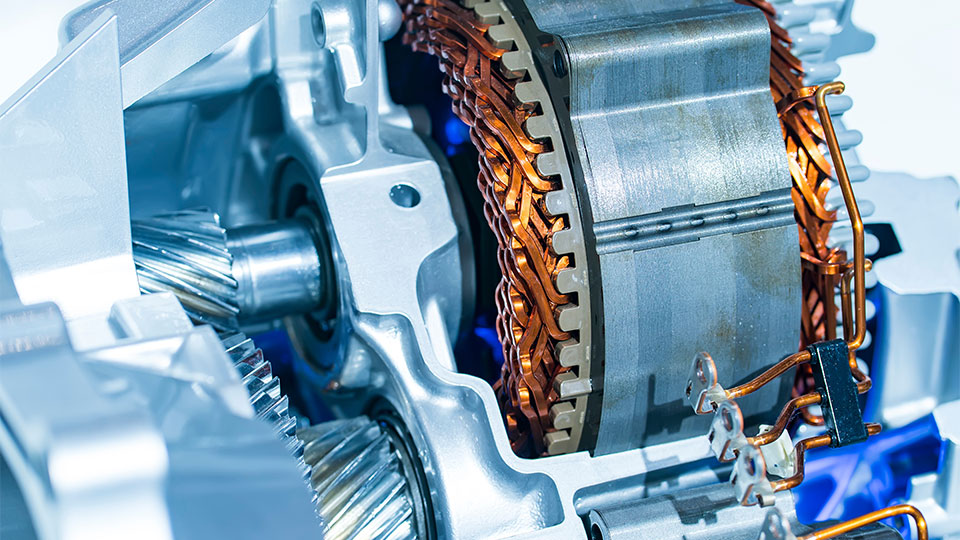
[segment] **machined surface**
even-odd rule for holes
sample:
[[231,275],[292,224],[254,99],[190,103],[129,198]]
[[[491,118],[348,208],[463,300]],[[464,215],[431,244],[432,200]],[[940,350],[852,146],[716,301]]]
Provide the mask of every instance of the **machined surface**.
[[139,294],[130,256],[131,251],[122,119],[120,73],[117,58],[117,20],[105,14],[91,23],[90,27],[65,46],[58,56],[0,108],[0,157],[5,172],[0,178],[0,234],[9,269],[22,303],[56,301],[69,320],[108,309],[114,301]]
[[[738,540],[756,540],[768,510],[757,507],[739,506],[733,487],[728,484],[715,484],[686,490],[672,494],[631,501],[623,501],[619,504],[595,509],[590,512],[586,521],[591,534],[591,540],[621,540],[643,538],[655,538],[659,540],[704,540],[711,539]],[[781,497],[777,503],[777,508],[795,521],[792,502],[788,497]]]
[[[583,518],[595,509],[618,534],[650,524],[653,538],[689,532],[691,538],[740,537],[763,511],[740,507],[696,489],[653,498],[637,505],[584,503],[587,493],[616,500],[624,483],[661,473],[664,485],[687,487],[676,465],[694,462],[710,453],[705,438],[693,438],[595,457],[583,452],[528,461],[514,455],[501,422],[494,392],[482,380],[456,373],[450,345],[455,336],[464,288],[455,207],[441,174],[410,129],[407,113],[389,102],[382,83],[378,40],[394,21],[381,2],[322,1],[326,35],[321,37],[309,23],[313,1],[277,1],[270,20],[246,37],[261,45],[269,41],[278,80],[265,83],[282,101],[284,140],[274,146],[260,139],[252,160],[271,172],[294,160],[308,171],[295,182],[281,183],[277,213],[283,215],[297,185],[312,183],[311,200],[331,234],[334,273],[340,286],[338,331],[344,332],[343,370],[326,372],[321,379],[338,414],[358,414],[372,402],[387,399],[408,424],[436,504],[437,528],[444,537],[583,537]],[[167,488],[170,537],[309,537],[318,531],[296,486],[296,472],[267,426],[253,421],[253,413],[279,421],[285,433],[291,420],[271,415],[283,405],[268,367],[245,347],[236,350],[243,366],[239,382],[210,328],[193,329],[168,296],[165,305],[154,295],[115,305],[108,327],[122,329],[104,340],[129,340],[76,357],[106,382],[97,390],[143,414],[138,425],[169,449],[169,475],[162,476],[155,459],[138,468],[154,495],[161,480]],[[773,189],[736,199],[677,206],[601,222],[595,231],[602,254],[648,253],[757,235],[781,226],[792,209],[783,189]],[[63,362],[42,371],[17,371],[17,382],[59,375],[52,390],[88,406],[102,403],[93,395],[70,392],[75,381],[84,389],[90,377]],[[697,281],[702,273],[731,274],[742,268],[692,256],[682,262],[679,280]],[[108,517],[91,511],[84,526],[126,526],[129,513],[110,500]],[[15,390],[18,400],[44,408],[50,393],[7,385],[0,376],[0,398]],[[607,5],[614,18],[632,18],[638,6],[676,8],[676,2]],[[187,95],[204,76],[199,70],[154,101]],[[0,344],[62,345],[39,331],[30,340],[6,340],[0,317]],[[11,408],[0,399],[4,419],[13,418],[21,425],[46,425]],[[95,431],[105,446],[143,429]],[[765,253],[732,252],[756,265],[770,265]],[[224,69],[235,56],[217,53],[204,62]],[[663,277],[649,281],[652,291],[678,286]],[[715,308],[703,303],[692,318],[714,318]],[[76,495],[91,506],[101,501],[99,492]],[[258,397],[251,411],[240,381]],[[120,492],[119,503],[133,505],[143,501]],[[13,313],[14,323],[46,319]],[[217,141],[216,129],[193,140]],[[581,6],[568,6],[564,10],[573,20]],[[16,463],[25,471],[41,458]],[[147,531],[166,534],[162,521]],[[714,277],[718,287],[739,286]],[[570,410],[557,410],[552,418],[572,415]],[[118,537],[145,536],[125,529]],[[685,370],[693,348],[679,362]],[[503,6],[483,3],[492,14]],[[606,296],[623,294],[614,284]],[[716,482],[708,468],[702,480]],[[417,198],[392,196],[413,191]],[[148,452],[137,455],[142,460],[157,456]],[[728,367],[734,358],[718,356]],[[317,355],[328,350],[304,347]],[[777,503],[790,506],[782,493]],[[382,440],[369,448],[384,449]],[[659,419],[664,409],[649,414]]]
[[311,470],[310,483],[317,494],[318,511],[323,522],[323,539],[365,538],[375,540],[428,539],[426,528],[419,530],[414,508],[418,501],[413,500],[401,457],[390,436],[380,424],[364,416],[347,420],[337,420],[299,430],[297,436],[304,444],[304,457]]
[[142,220],[135,220],[131,222],[134,261],[137,271],[140,290],[145,293],[168,291],[176,295],[191,319],[199,323],[209,324],[220,331],[235,331],[238,327],[237,317],[240,310],[238,303],[238,284],[233,271],[233,255],[228,251],[226,232],[220,225],[219,215],[205,210],[185,210],[156,216]]
[[205,57],[265,16],[270,6],[269,0],[179,0],[156,3],[146,3],[133,0],[102,0],[83,6],[67,16],[62,26],[63,42],[70,41],[105,12],[116,16],[119,42],[119,57],[123,91],[123,108],[127,107]]
[[940,537],[952,540],[960,536],[960,426],[956,420],[960,412],[960,399],[937,406],[933,414],[943,446],[938,471],[912,478],[908,492],[908,501],[922,511],[928,523],[931,536],[935,538]]
[[[570,115],[576,140],[564,142],[578,154],[587,190],[580,204],[590,204],[603,294],[604,340],[595,356],[603,359],[603,399],[595,451],[602,454],[705,432],[705,420],[693,418],[675,399],[684,386],[689,358],[699,350],[709,350],[738,377],[749,375],[795,349],[798,339],[799,282],[798,251],[789,198],[790,177],[769,86],[770,33],[763,15],[757,10],[722,2],[656,3],[596,3],[571,9],[560,3],[538,0],[527,4],[539,29],[560,36],[569,65]],[[773,407],[784,389],[771,387],[742,404],[747,418]],[[621,13],[620,17],[593,18],[590,13]]]
[[[866,223],[890,223],[903,251],[877,260],[873,272],[880,287],[878,318],[874,366],[876,380],[898,381],[894,384],[881,383],[872,392],[880,398],[876,405],[880,420],[890,427],[903,426],[933,411],[936,406],[960,398],[960,289],[960,214],[957,210],[960,199],[960,183],[951,177],[921,179],[898,173],[877,173],[869,181],[857,186],[858,196],[872,201],[876,207],[875,213],[866,219]],[[919,371],[913,358],[924,358],[929,367]],[[909,216],[924,215],[926,222]]]
[[313,233],[306,222],[293,220],[283,222],[244,226],[228,231],[228,248],[233,256],[233,271],[238,283],[238,304],[242,320],[261,320],[309,312],[320,308],[324,300],[333,293],[324,289],[323,273],[329,271],[318,255]]
[[[365,402],[386,399],[403,419],[419,452],[433,500],[438,536],[475,538],[525,536],[547,538],[582,536],[584,528],[575,506],[575,494],[581,489],[703,458],[710,453],[705,438],[596,458],[583,453],[529,460],[519,458],[512,451],[493,389],[484,380],[454,372],[450,363],[450,303],[459,297],[458,233],[445,186],[433,167],[419,161],[414,139],[396,125],[397,116],[375,118],[363,126],[368,144],[363,159],[347,164],[330,163],[343,139],[326,138],[334,126],[315,123],[313,113],[299,101],[308,98],[303,72],[292,68],[283,75],[281,93],[291,104],[288,138],[303,146],[296,154],[309,171],[300,178],[318,178],[324,212],[329,222],[337,275],[342,279],[349,275],[349,294],[341,298],[341,323],[350,328],[351,336],[344,372],[365,364],[367,384],[327,395],[337,411],[345,417],[363,412]],[[345,70],[350,105],[375,110],[384,90],[378,83],[380,54],[365,54],[364,92],[357,92],[350,64],[340,66],[341,59],[357,57],[344,51],[330,67]],[[409,184],[421,195],[419,203],[409,208],[397,205],[388,195],[396,184]],[[367,26],[361,42],[351,45],[364,51],[377,51]],[[299,47],[306,38],[291,30],[284,36]],[[370,235],[370,224],[384,224],[377,238]],[[300,2],[283,6],[295,14]]]
[[[152,539],[228,537],[260,538],[273,532],[279,520],[290,534],[303,537],[316,533],[318,526],[310,505],[310,497],[292,458],[267,423],[254,419],[250,401],[213,330],[208,326],[194,328],[172,295],[158,294],[118,301],[104,318],[111,329],[107,346],[79,352],[69,338],[64,318],[52,303],[7,309],[0,316],[0,412],[5,420],[0,433],[0,451],[20,486],[39,538],[145,538]],[[235,501],[250,501],[257,511]]]

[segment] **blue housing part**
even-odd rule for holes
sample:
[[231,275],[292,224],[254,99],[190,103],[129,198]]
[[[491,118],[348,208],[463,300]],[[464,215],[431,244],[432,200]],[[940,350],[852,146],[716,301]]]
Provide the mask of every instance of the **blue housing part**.
[[[812,523],[834,519],[847,520],[899,502],[905,499],[911,476],[937,471],[943,445],[933,416],[929,415],[903,427],[882,432],[863,443],[843,448],[819,448],[808,452],[805,463],[805,480],[794,490],[798,519],[804,523]],[[900,531],[907,538],[908,529]]]

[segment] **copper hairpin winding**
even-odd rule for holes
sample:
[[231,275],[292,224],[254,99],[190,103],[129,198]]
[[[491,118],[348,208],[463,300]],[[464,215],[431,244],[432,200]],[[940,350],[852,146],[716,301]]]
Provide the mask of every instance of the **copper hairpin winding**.
[[450,0],[400,0],[406,22],[405,44],[439,58],[444,78],[443,89],[453,100],[453,112],[470,127],[471,139],[480,152],[478,186],[484,198],[484,214],[498,241],[498,260],[502,276],[496,292],[498,334],[503,347],[505,362],[500,380],[495,384],[515,451],[521,451],[529,442],[535,454],[545,453],[544,436],[553,430],[549,407],[559,399],[554,383],[557,376],[571,369],[560,366],[555,357],[557,345],[573,336],[559,327],[558,309],[577,300],[559,291],[556,284],[557,272],[573,264],[570,255],[557,255],[552,248],[552,235],[569,227],[564,215],[552,215],[546,208],[545,194],[560,189],[559,178],[542,176],[534,165],[538,155],[552,151],[551,144],[532,140],[521,126],[537,112],[514,99],[515,85],[523,80],[505,76],[499,59],[508,50],[495,47],[485,34],[490,26],[479,21],[471,11]]
[[[530,443],[535,454],[544,453],[544,436],[553,430],[549,409],[559,398],[553,384],[558,376],[568,370],[556,361],[556,345],[572,336],[558,325],[558,309],[578,300],[559,291],[556,285],[557,272],[573,264],[570,255],[559,255],[552,250],[552,234],[569,227],[564,215],[552,216],[546,207],[545,194],[560,189],[558,178],[541,176],[535,165],[537,156],[551,151],[550,143],[531,139],[521,126],[537,111],[513,97],[517,80],[499,62],[506,49],[495,46],[486,34],[491,25],[481,22],[472,11],[451,0],[401,0],[407,25],[403,40],[415,50],[439,57],[445,91],[453,100],[453,111],[471,127],[471,139],[480,151],[478,185],[484,197],[484,214],[499,243],[498,262],[503,276],[497,288],[498,334],[503,345],[505,362],[500,379],[495,385],[516,451]],[[827,246],[827,237],[837,213],[824,207],[832,169],[819,146],[826,138],[812,103],[807,100],[795,102],[780,118],[793,182],[793,196],[800,235],[803,293],[801,347],[836,336],[837,311],[832,295],[847,265],[846,252]],[[767,16],[772,32],[770,82],[775,103],[804,91],[802,63],[789,52],[790,36],[776,24],[774,7],[761,0],[737,0],[762,10]],[[796,395],[807,393],[808,368],[800,366]],[[816,421],[804,407],[804,417]]]

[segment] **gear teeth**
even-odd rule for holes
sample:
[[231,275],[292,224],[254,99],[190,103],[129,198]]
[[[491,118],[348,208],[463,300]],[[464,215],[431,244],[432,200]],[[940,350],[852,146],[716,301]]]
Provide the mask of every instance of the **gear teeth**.
[[[832,41],[831,35],[813,30],[817,12],[814,7],[787,0],[780,0],[775,6],[778,22],[787,29],[792,40],[791,51],[804,65],[804,85],[814,85],[832,81],[840,75],[840,65],[835,61],[824,56]],[[827,95],[827,104],[832,117],[840,117],[853,106],[853,100],[847,95]],[[862,141],[862,135],[856,130],[842,131],[837,132],[842,151],[853,151]],[[855,166],[850,169],[863,168],[855,171],[858,181],[866,180],[869,175],[869,170],[862,166]]]
[[569,194],[561,191],[546,193],[545,199],[547,209],[553,216],[562,215],[569,215],[574,209]]
[[569,229],[563,229],[552,234],[552,243],[554,251],[559,254],[570,253],[574,251],[576,244],[578,240],[575,233]]
[[[529,117],[522,127],[530,138],[555,149],[563,147],[559,126],[546,89],[540,80],[530,49],[516,22],[499,1],[473,5],[480,20],[494,24],[497,20],[502,23],[488,29],[487,36],[496,47],[510,49],[501,56],[501,72],[509,78],[523,79],[515,85],[513,95],[514,105],[528,111],[542,106],[542,113]],[[578,331],[579,339],[569,339],[557,344],[558,363],[563,367],[588,366],[581,377],[571,371],[560,376],[569,392],[558,392],[561,400],[574,399],[570,401],[559,401],[552,406],[551,411],[556,410],[559,416],[551,414],[554,430],[545,435],[544,442],[548,455],[575,451],[579,445],[587,403],[586,396],[593,386],[589,376],[589,341],[583,342],[589,338],[589,308],[568,303],[558,308],[557,323],[563,331]],[[542,176],[558,178],[562,184],[562,189],[545,193],[545,208],[554,216],[566,216],[567,228],[551,234],[550,247],[558,255],[573,255],[572,264],[585,260],[584,245],[577,232],[582,230],[577,202],[572,194],[573,183],[566,159],[561,151],[554,150],[537,156],[534,166]],[[558,271],[555,277],[556,288],[564,294],[575,294],[577,299],[588,298],[589,282],[583,270],[572,266]]]
[[317,508],[323,523],[323,538],[346,539],[362,538],[375,540],[401,538],[415,538],[413,511],[409,486],[401,468],[401,461],[389,437],[379,424],[363,417],[333,421],[301,430],[298,437],[304,445],[303,456],[311,471],[310,482],[317,495]]
[[569,399],[580,396],[584,396],[590,393],[592,389],[589,379],[582,379],[572,372],[558,374],[554,381],[554,388],[561,397],[561,399]]
[[221,341],[228,355],[241,378],[242,383],[247,391],[256,416],[272,425],[278,436],[297,459],[302,470],[307,469],[301,458],[302,454],[302,444],[296,437],[297,419],[289,413],[289,400],[282,392],[279,379],[273,376],[271,364],[265,359],[261,349],[256,346],[253,340],[241,333],[233,333],[223,337]]
[[495,3],[482,0],[464,0],[463,5],[468,8],[472,8],[477,18],[481,23],[490,25],[498,23],[501,19],[500,10],[499,6]]
[[547,452],[552,455],[564,453],[572,451],[571,448],[576,448],[567,430],[560,430],[545,434],[545,440],[547,448]]
[[218,215],[206,209],[194,209],[159,215],[149,219],[132,221],[133,254],[141,292],[148,293],[169,291],[175,294],[187,313],[195,322],[209,324],[219,331],[235,331],[238,327],[236,318],[239,312],[237,297],[237,284],[232,271],[232,257],[226,247],[226,231],[221,227]]
[[[563,229],[551,233],[546,247],[557,257],[567,257],[568,267],[553,275],[555,288],[576,299],[589,298],[589,281],[585,269],[578,269],[573,266],[586,260],[582,231],[572,175],[562,151],[563,143],[560,127],[547,90],[540,78],[529,44],[513,16],[501,1],[477,0],[461,0],[461,5],[473,10],[476,21],[488,27],[479,29],[474,21],[462,21],[480,31],[492,46],[500,50],[500,57],[495,69],[514,84],[509,96],[513,106],[530,115],[521,127],[528,137],[544,147],[561,150],[538,153],[533,163],[534,170],[558,187],[543,192],[542,209],[553,218],[562,218]],[[570,371],[564,377],[568,396],[560,398],[571,401],[553,403],[560,415],[542,419],[542,439],[533,442],[537,454],[545,448],[550,455],[578,450],[588,399],[581,393],[572,390],[593,387],[589,378],[590,323],[589,305],[581,306],[571,303],[555,308],[557,323],[562,330],[578,332],[577,337],[556,344],[562,364],[550,368],[554,371],[562,366],[580,366],[582,377]],[[408,35],[412,41],[429,40],[416,20],[408,19]],[[409,7],[426,1],[406,0],[401,2]],[[555,418],[560,418],[560,426],[552,425]],[[543,388],[544,393],[549,393],[550,388]],[[520,335],[512,335],[517,341]],[[511,377],[522,374],[506,374]]]
[[567,304],[557,308],[558,314],[557,321],[560,329],[569,332],[578,331],[582,329],[583,313],[579,305],[573,304]]
[[487,31],[487,37],[498,49],[510,49],[514,43],[514,37],[506,25],[496,25],[490,27]]
[[831,62],[817,63],[812,62],[804,64],[805,75],[804,79],[804,83],[808,85],[820,85],[835,80],[840,74],[840,66],[835,62]]
[[541,92],[537,85],[530,81],[518,83],[514,89],[514,95],[515,105],[526,110],[532,109],[539,104]]
[[233,259],[227,248],[226,230],[222,228],[217,214],[205,209],[193,209],[164,214],[132,222],[133,251],[141,292],[147,293],[167,291],[174,293],[192,320],[199,324],[209,324],[221,333],[221,342],[250,398],[250,402],[257,417],[271,425],[283,443],[298,461],[298,465],[306,478],[308,469],[302,458],[302,444],[295,435],[298,420],[290,414],[288,398],[282,393],[279,379],[274,377],[271,366],[253,340],[238,331],[237,283],[232,272]]
[[812,6],[802,6],[792,2],[786,4],[782,4],[776,7],[778,25],[787,30],[793,28],[805,26],[814,21],[816,17],[816,9]]
[[827,97],[827,103],[831,116],[840,116],[851,109],[853,104],[853,101],[851,97],[846,95],[831,95]]
[[562,170],[560,155],[556,152],[552,151],[538,155],[535,163],[538,172],[544,177],[558,176]]
[[823,53],[829,47],[830,43],[830,38],[827,34],[817,33],[798,32],[791,35],[792,42],[791,47],[791,51],[795,55],[799,57],[803,55]]

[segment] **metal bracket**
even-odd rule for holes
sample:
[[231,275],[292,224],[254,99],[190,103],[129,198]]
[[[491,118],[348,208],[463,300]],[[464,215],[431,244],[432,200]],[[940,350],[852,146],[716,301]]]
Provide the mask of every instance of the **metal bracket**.
[[776,508],[772,508],[766,515],[757,540],[797,540],[791,529],[790,524]]
[[713,413],[721,402],[727,401],[725,391],[718,381],[716,365],[709,353],[699,351],[694,358],[690,370],[685,392],[688,402],[693,408],[696,414],[701,415]]
[[766,467],[764,457],[758,448],[750,444],[741,449],[732,474],[730,480],[734,486],[737,498],[743,506],[748,506],[758,504],[762,506],[769,506],[775,503],[775,497],[772,485],[766,476]]
[[744,431],[744,423],[742,413],[738,405],[733,401],[725,401],[718,406],[708,434],[708,439],[717,458],[721,462],[729,462],[735,460],[741,448],[748,444]]

